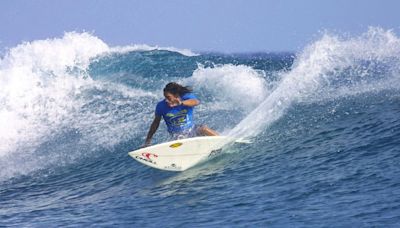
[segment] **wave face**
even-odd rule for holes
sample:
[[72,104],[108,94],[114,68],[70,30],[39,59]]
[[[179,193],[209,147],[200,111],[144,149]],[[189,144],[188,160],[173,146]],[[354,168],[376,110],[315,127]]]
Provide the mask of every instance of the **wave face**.
[[[329,226],[395,226],[400,224],[399,172],[400,149],[400,38],[392,32],[378,28],[371,28],[361,36],[347,37],[326,33],[296,54],[286,53],[274,54],[260,53],[227,55],[142,45],[111,47],[98,38],[88,33],[67,33],[62,37],[24,43],[7,51],[0,59],[0,209],[0,226],[78,226],[87,225],[158,226],[167,224],[171,226],[187,225],[198,226],[240,225],[261,226],[304,226],[325,224]],[[164,172],[145,167],[129,158],[126,153],[141,146],[153,117],[156,103],[163,98],[162,89],[171,80],[193,87],[202,104],[196,108],[195,118],[197,123],[203,123],[226,135],[250,139],[253,143],[244,145],[231,145],[223,150],[222,155],[182,173]],[[154,138],[155,144],[169,139],[163,122]]]

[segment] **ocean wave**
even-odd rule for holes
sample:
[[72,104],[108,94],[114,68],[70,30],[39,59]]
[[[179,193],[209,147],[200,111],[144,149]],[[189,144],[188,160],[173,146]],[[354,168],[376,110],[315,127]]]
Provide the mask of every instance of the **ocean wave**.
[[[282,65],[281,70],[273,70],[271,57],[261,64],[256,63],[264,60],[259,57],[253,66],[247,65],[249,57],[242,59],[221,55],[199,56],[172,49],[152,53],[155,47],[143,46],[110,47],[100,39],[88,33],[67,33],[61,38],[41,40],[21,44],[6,53],[0,63],[0,154],[1,180],[64,164],[68,164],[101,150],[113,151],[115,146],[137,139],[133,144],[137,146],[141,143],[152,119],[155,105],[162,97],[162,87],[170,80],[193,86],[202,103],[197,109],[198,118],[220,131],[240,138],[256,136],[267,129],[285,114],[293,104],[318,102],[349,96],[357,96],[371,92],[378,92],[390,89],[399,90],[400,63],[399,58],[400,48],[399,39],[393,32],[373,27],[368,32],[356,37],[342,37],[327,33],[298,53],[292,66]],[[291,64],[291,60],[284,60],[277,54],[276,61]],[[161,133],[161,140],[167,138]]]

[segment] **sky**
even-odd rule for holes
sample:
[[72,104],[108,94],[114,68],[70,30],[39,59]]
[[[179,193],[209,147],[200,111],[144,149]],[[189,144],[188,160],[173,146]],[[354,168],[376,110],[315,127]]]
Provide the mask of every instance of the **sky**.
[[384,29],[392,29],[396,34],[400,34],[400,1],[395,0],[214,0],[1,0],[0,5],[0,49],[6,49],[11,48],[23,42],[51,38],[62,37],[65,32],[89,32],[101,39],[110,46],[118,46],[138,44],[145,44],[153,46],[183,48],[195,51],[208,51],[232,53],[237,52],[264,52],[297,51],[319,37],[325,31],[338,34],[357,35],[367,31],[370,26],[380,27]]

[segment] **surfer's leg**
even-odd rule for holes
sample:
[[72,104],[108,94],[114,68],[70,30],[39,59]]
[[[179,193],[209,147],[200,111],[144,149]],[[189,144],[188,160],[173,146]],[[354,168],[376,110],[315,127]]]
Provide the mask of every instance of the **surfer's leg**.
[[204,136],[218,136],[219,134],[215,131],[211,129],[205,125],[200,125],[202,126],[198,126],[197,129],[196,128],[198,134]]

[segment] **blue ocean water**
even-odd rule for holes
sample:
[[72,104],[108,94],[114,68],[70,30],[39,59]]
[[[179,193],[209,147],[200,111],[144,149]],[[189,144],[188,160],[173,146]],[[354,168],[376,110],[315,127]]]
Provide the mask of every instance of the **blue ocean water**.
[[[7,51],[0,61],[0,226],[18,227],[101,226],[153,227],[398,227],[400,223],[400,38],[392,32],[372,27],[362,35],[349,37],[331,34],[325,34],[297,53],[244,53],[240,54],[194,53],[189,50],[144,46],[110,47],[100,39],[88,33],[66,33],[63,37],[24,43]],[[162,89],[170,80],[191,86],[202,102],[196,109],[195,118],[198,123],[205,123],[223,134],[251,139],[252,144],[235,144],[223,149],[223,153],[193,168],[180,173],[160,171],[140,164],[129,157],[128,152],[142,145],[153,117],[155,105],[162,97]],[[166,128],[163,123],[154,137],[154,144],[167,140]]]

